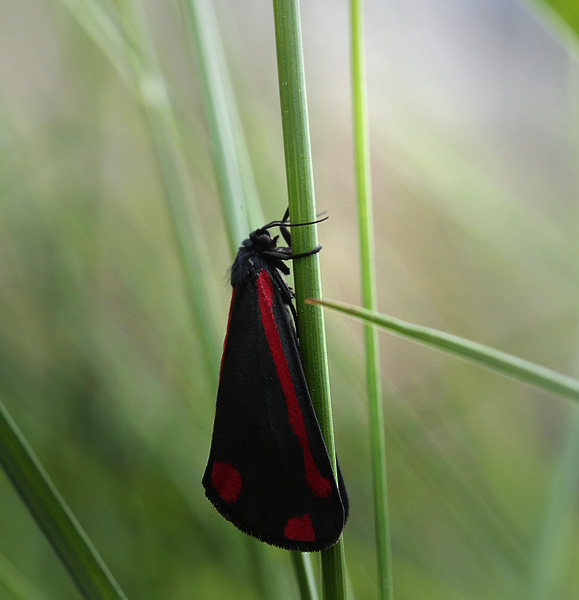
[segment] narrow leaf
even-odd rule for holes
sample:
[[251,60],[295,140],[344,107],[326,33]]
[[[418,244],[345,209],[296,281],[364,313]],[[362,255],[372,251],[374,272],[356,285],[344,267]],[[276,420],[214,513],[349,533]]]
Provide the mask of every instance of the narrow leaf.
[[574,400],[579,401],[579,381],[573,378],[507,353],[445,332],[414,324],[372,311],[339,302],[309,298],[308,303],[319,304],[388,330],[426,345],[455,355],[549,392]]
[[80,525],[52,482],[4,406],[0,401],[0,462],[17,491],[54,549],[61,559],[85,600],[125,600],[125,596]]

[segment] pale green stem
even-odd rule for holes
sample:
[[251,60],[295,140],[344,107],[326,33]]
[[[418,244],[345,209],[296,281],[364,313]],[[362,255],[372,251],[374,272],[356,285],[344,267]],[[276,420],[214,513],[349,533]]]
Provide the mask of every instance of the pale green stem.
[[[362,0],[351,0],[350,5],[351,33],[351,53],[354,143],[360,242],[362,300],[365,308],[372,310],[376,309],[376,281],[372,200],[371,187],[370,161],[363,34]],[[382,600],[391,599],[393,594],[387,487],[385,435],[378,336],[374,325],[365,324],[364,328],[365,340],[367,393],[369,409],[370,440],[373,478],[375,533],[377,553],[377,565],[379,596]]]
[[[313,222],[316,214],[304,70],[302,50],[299,5],[298,0],[273,0],[280,96],[290,216],[292,223]],[[335,450],[331,412],[329,379],[323,311],[304,305],[305,298],[321,295],[321,280],[318,254],[294,261],[294,276],[302,361],[312,399],[329,454],[335,470]],[[341,540],[334,547],[322,552],[322,584],[324,599],[329,600],[342,600],[346,599],[345,564],[343,544]],[[292,230],[292,246],[295,253],[303,253],[318,246],[316,226],[297,227]]]

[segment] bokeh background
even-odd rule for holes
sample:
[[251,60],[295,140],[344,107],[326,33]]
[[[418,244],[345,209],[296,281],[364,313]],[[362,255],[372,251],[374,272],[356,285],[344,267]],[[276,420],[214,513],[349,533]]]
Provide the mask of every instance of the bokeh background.
[[[0,396],[130,599],[297,598],[297,589],[287,553],[252,542],[223,520],[206,501],[200,484],[211,437],[215,387],[189,311],[162,184],[142,107],[106,56],[62,2],[0,0]],[[563,26],[532,5],[508,0],[367,0],[366,39],[379,302],[380,311],[479,341],[566,373],[578,373],[577,280],[577,128],[579,77],[574,46]],[[575,599],[579,594],[578,415],[572,404],[384,333],[381,340],[396,599]],[[324,295],[359,304],[358,242],[353,174],[347,3],[319,0],[302,3],[302,21],[318,211],[327,210],[331,218],[319,228]],[[216,8],[266,220],[280,218],[287,205],[271,2],[221,0]],[[223,336],[230,292],[226,278],[230,257],[217,193],[197,69],[176,3],[148,0],[142,4],[179,119],[196,204],[206,236],[205,264],[213,275],[211,305],[215,329]],[[376,598],[370,471],[361,325],[328,313],[327,322],[336,440],[352,508],[345,539],[349,579],[356,598]],[[3,474],[0,478],[0,598],[72,600],[79,597],[64,569]]]

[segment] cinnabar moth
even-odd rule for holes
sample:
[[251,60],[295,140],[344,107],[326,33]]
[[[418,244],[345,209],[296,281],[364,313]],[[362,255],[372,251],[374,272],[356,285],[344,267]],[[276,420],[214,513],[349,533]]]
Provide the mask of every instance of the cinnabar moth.
[[[337,483],[313,407],[300,360],[297,334],[289,308],[296,317],[292,301],[293,293],[281,274],[289,274],[289,267],[283,262],[320,252],[321,246],[298,256],[292,253],[287,210],[282,221],[273,221],[254,231],[241,245],[231,268],[232,297],[221,365],[211,449],[203,480],[206,496],[220,513],[242,531],[267,543],[289,550],[309,552],[326,549],[338,542],[348,515],[348,500],[339,468]],[[288,247],[277,247],[278,235],[272,238],[269,229],[279,226]]]

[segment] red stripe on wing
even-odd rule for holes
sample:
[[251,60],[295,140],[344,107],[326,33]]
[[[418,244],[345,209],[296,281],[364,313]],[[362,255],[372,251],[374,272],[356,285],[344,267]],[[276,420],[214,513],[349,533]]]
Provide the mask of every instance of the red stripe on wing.
[[261,318],[278,377],[283,391],[288,411],[289,422],[302,448],[304,459],[305,472],[307,484],[313,494],[319,497],[328,497],[332,492],[331,481],[320,474],[315,464],[311,451],[303,417],[283,347],[275,321],[273,311],[274,291],[270,276],[266,270],[260,270],[257,280]]

